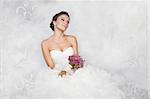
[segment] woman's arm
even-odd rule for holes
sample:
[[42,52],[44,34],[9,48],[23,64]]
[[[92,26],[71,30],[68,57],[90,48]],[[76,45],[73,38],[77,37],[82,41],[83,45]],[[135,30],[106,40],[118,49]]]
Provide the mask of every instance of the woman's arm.
[[53,63],[50,55],[48,46],[45,41],[42,41],[41,45],[42,51],[45,61],[49,68],[50,67],[52,70],[54,67],[54,63]]
[[71,43],[74,50],[74,54],[77,55],[78,55],[78,47],[77,38],[75,36],[71,36]]

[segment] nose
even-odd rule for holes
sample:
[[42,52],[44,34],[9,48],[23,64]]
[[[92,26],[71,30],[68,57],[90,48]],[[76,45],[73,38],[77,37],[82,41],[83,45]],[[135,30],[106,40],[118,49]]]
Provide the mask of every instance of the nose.
[[67,26],[68,24],[68,22],[64,22],[63,25]]
[[65,25],[69,25],[68,24],[67,20],[66,22],[64,22]]

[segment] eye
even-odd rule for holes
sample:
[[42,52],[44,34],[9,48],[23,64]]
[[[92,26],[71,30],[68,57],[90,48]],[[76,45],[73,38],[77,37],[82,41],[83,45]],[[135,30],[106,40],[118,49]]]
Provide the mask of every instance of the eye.
[[63,21],[64,21],[64,19],[60,19]]
[[67,21],[68,23],[70,22],[68,21]]

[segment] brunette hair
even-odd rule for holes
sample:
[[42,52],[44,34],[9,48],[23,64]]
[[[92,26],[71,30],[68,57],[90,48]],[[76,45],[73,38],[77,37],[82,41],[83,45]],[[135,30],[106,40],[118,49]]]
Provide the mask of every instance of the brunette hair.
[[50,28],[54,31],[54,26],[53,21],[56,21],[59,16],[65,14],[63,15],[67,15],[69,18],[69,16],[68,12],[64,11],[62,11],[54,15],[50,24]]

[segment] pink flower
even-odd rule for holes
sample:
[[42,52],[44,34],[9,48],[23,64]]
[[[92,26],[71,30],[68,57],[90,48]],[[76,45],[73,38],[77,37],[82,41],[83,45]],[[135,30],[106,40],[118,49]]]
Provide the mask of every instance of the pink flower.
[[78,55],[71,55],[73,56],[69,56],[68,61],[69,59],[69,63],[72,67],[72,69],[77,70],[78,68],[82,68],[84,65],[85,60],[84,60]]

